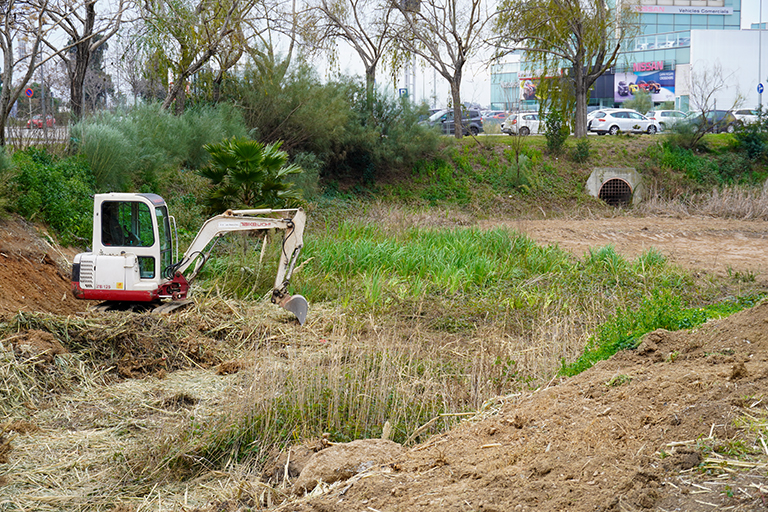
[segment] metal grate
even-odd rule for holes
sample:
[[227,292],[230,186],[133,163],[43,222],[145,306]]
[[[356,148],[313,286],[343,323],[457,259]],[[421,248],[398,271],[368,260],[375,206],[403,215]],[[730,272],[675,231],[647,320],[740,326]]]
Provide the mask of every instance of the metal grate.
[[599,192],[598,197],[610,205],[616,207],[623,206],[627,206],[631,203],[632,197],[632,190],[629,184],[621,178],[614,178],[605,182],[602,186]]

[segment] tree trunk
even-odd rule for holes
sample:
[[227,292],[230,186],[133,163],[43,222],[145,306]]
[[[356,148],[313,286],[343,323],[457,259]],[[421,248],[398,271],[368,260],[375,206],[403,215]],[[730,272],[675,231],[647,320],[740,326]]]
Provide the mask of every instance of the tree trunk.
[[82,42],[76,46],[76,56],[73,70],[71,75],[70,98],[70,104],[72,115],[72,122],[76,122],[82,117],[84,106],[84,81],[90,59],[90,52],[87,50],[88,42]]
[[373,108],[373,103],[375,84],[376,65],[374,64],[366,67],[365,73],[366,85],[366,104],[368,112],[372,112]]
[[92,36],[96,16],[95,7],[95,1],[86,2],[86,17],[84,22],[82,40],[75,45],[75,60],[73,68],[70,71],[70,78],[71,82],[70,91],[70,106],[74,123],[82,118],[84,101],[83,86],[91,55]]
[[451,93],[454,113],[454,137],[459,140],[463,137],[462,114],[462,107],[460,95],[461,74],[459,71],[450,82]]
[[588,90],[582,66],[576,65],[573,70],[574,76],[574,91],[576,103],[576,109],[574,121],[574,133],[576,138],[583,138],[587,136],[587,112]]

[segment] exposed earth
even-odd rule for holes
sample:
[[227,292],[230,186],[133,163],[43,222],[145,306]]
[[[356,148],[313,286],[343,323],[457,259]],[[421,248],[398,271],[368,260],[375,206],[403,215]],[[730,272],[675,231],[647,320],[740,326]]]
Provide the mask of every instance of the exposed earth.
[[[660,510],[665,511],[768,510],[768,304],[764,303],[725,319],[711,321],[692,331],[650,333],[638,350],[623,352],[574,378],[553,381],[534,392],[501,397],[451,431],[404,451],[385,464],[365,465],[367,470],[331,485],[321,484],[310,496],[294,498],[271,509],[287,511],[514,511]],[[631,259],[653,247],[674,262],[700,274],[735,275],[767,285],[768,222],[697,218],[624,218],[510,221],[508,225],[543,243],[559,245],[580,257],[590,248],[612,244],[617,252]],[[66,264],[74,252],[60,248],[23,220],[0,221],[0,317],[8,318],[21,310],[73,315],[89,306],[71,299]],[[191,482],[179,499],[152,500],[149,488],[146,501],[101,510],[150,510],[219,511],[262,509],[258,483],[210,475],[205,481]],[[17,437],[11,442],[0,427],[0,510],[19,510],[14,499],[3,499],[2,487],[21,479],[18,460],[37,445],[56,444],[51,434],[18,422],[3,429]],[[187,493],[195,494],[195,486],[237,488],[230,499],[212,500],[207,506],[187,504]],[[89,506],[48,497],[39,502],[41,510],[86,510]],[[59,342],[47,333],[27,333],[26,340],[35,339],[52,354],[59,350]],[[184,389],[187,375],[180,373],[165,380]],[[78,430],[78,420],[71,417],[62,431]],[[292,469],[301,469],[307,460],[294,460]],[[177,395],[183,406],[186,395]]]

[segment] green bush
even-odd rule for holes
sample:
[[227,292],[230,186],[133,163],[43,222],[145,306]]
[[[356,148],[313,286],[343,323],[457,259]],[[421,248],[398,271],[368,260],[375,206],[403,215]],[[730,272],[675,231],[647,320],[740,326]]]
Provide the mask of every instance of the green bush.
[[92,195],[95,189],[93,176],[85,159],[77,156],[59,160],[55,159],[43,150],[31,148],[25,151],[15,153],[12,158],[18,170],[11,182],[16,200],[13,206],[15,211],[29,220],[43,222],[49,225],[59,237],[63,244],[90,242],[92,231]]
[[552,153],[559,153],[561,150],[569,134],[569,130],[560,111],[555,110],[547,114],[545,122],[545,135],[547,142],[547,149]]
[[13,209],[11,180],[12,180],[14,173],[14,166],[12,160],[8,155],[4,147],[0,149],[0,217],[4,216],[9,211]]
[[299,193],[287,179],[292,175],[302,173],[301,169],[296,165],[288,164],[288,154],[280,150],[280,143],[264,144],[243,138],[231,138],[215,144],[207,144],[203,147],[211,154],[211,164],[199,171],[201,175],[211,181],[211,187],[206,199],[210,213],[215,214],[231,209],[246,208],[281,208],[298,205]]
[[736,149],[746,152],[748,158],[753,159],[757,159],[765,155],[768,148],[768,133],[761,123],[753,123],[745,126],[735,133],[736,145]]
[[336,81],[323,83],[308,65],[301,63],[287,70],[280,62],[271,61],[266,56],[250,62],[238,87],[239,101],[242,105],[246,124],[251,128],[253,137],[264,143],[282,142],[282,149],[291,155],[314,154],[317,163],[322,163],[321,176],[326,183],[361,185],[369,187],[384,177],[385,173],[409,172],[416,162],[435,152],[440,138],[438,134],[418,124],[419,118],[424,112],[406,101],[378,92],[368,95],[364,83],[352,78],[341,77]]
[[133,146],[119,129],[112,125],[100,123],[89,123],[83,125],[80,131],[80,139],[79,150],[89,164],[94,176],[97,192],[107,192],[129,190],[132,179],[133,167]]
[[571,157],[574,161],[578,163],[582,163],[586,162],[589,158],[590,154],[590,144],[588,139],[585,138],[577,141],[571,153]]
[[653,109],[653,101],[649,92],[639,89],[634,93],[632,98],[626,101],[622,105],[623,108],[633,109],[643,114]]

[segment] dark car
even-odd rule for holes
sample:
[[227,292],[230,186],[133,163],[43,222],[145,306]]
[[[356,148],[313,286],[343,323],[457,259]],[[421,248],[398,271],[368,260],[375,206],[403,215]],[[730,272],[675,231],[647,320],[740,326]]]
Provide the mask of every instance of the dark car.
[[[453,109],[443,109],[433,114],[424,122],[430,126],[440,127],[443,134],[454,134],[455,130],[454,113]],[[483,132],[483,119],[480,111],[473,109],[462,110],[462,118],[461,122],[464,135],[476,135]]]
[[682,121],[697,130],[701,130],[712,133],[720,133],[725,132],[732,133],[741,126],[740,122],[730,111],[724,110],[710,110],[705,112],[692,112]]
[[618,95],[623,97],[629,95],[629,88],[625,81],[619,81],[617,87],[617,91]]
[[[34,116],[33,118],[28,120],[27,125],[27,129],[43,129],[43,121],[42,116]],[[46,124],[48,128],[55,128],[55,118],[49,114],[46,118]]]

